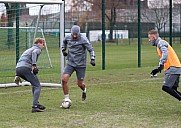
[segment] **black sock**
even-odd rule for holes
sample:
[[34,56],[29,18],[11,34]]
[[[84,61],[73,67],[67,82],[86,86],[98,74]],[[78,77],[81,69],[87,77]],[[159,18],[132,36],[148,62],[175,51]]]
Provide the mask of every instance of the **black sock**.
[[172,96],[179,100],[180,101],[181,101],[181,97],[180,92],[179,92],[176,90],[175,90],[172,88],[165,86],[164,87],[163,85],[162,90],[168,93]]
[[173,86],[172,89],[174,89],[181,97],[181,91],[180,93],[177,89],[177,87]]

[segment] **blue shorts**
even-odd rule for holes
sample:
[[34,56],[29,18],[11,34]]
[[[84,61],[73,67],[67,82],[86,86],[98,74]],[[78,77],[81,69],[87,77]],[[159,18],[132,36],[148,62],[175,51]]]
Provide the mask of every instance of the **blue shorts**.
[[76,75],[78,80],[82,80],[83,82],[85,75],[86,67],[74,67],[70,65],[67,64],[64,69],[63,75],[64,74],[69,74],[71,76],[74,71],[76,72]]

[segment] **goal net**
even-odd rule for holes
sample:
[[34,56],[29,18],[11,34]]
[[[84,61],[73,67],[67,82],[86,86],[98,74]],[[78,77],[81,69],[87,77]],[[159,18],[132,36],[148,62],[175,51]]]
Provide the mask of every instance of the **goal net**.
[[[23,0],[0,0],[0,36],[1,34],[0,41],[0,57],[1,65],[0,63],[1,68],[0,81],[0,87],[17,86],[14,82],[15,72],[16,63],[20,56],[24,51],[32,46],[34,42],[33,43],[35,37],[45,38],[46,47],[43,49],[41,54],[38,60],[38,66],[40,69],[38,76],[42,86],[61,86],[60,81],[60,76],[63,69],[63,66],[60,66],[61,63],[63,65],[63,58],[60,52],[60,43],[63,39],[64,27],[63,10],[64,12],[63,2],[59,0],[49,0],[45,1],[41,0],[36,1],[32,0],[31,1]],[[31,85],[27,82],[19,84],[22,85]]]

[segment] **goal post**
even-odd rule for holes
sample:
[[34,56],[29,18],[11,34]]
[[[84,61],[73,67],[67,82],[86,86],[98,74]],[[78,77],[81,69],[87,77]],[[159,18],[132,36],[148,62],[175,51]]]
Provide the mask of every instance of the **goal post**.
[[[52,41],[58,43],[59,49],[57,54],[55,56],[55,53],[51,54],[49,54],[48,49],[47,47],[41,52],[45,51],[47,52],[48,60],[50,63],[52,69],[46,69],[39,75],[40,81],[42,81],[41,85],[44,86],[48,86],[57,87],[57,86],[61,87],[61,83],[60,83],[63,70],[64,66],[64,58],[61,52],[61,47],[60,47],[62,44],[64,36],[64,1],[62,0],[30,0],[32,1],[26,0],[0,0],[0,3],[14,3],[23,4],[21,3],[28,4],[36,4],[38,7],[38,5],[42,7],[45,5],[50,5],[55,4],[59,6],[59,12],[53,15],[53,13],[48,15],[41,15],[45,17],[47,16],[52,17],[59,16],[58,25],[59,23],[59,29],[58,33],[55,27],[53,31],[48,30],[44,31],[44,28],[41,28],[38,26],[39,22],[39,18],[37,18],[37,26],[33,26],[38,30],[35,30],[34,36],[30,38],[28,38],[28,42],[31,42],[37,35],[41,33],[42,37],[42,38],[46,38],[46,45],[48,41],[48,45],[45,46],[51,46],[50,47],[50,52],[55,51],[55,48],[51,48],[53,47],[52,45]],[[13,65],[6,67],[5,71],[7,71],[4,76],[3,73],[1,73],[0,78],[0,87],[8,87],[14,86],[13,79],[14,81],[15,71],[15,64],[14,65],[14,69],[12,69],[13,67]],[[5,52],[9,55],[11,51],[13,55],[14,54],[14,50],[9,50],[3,51],[3,53]],[[18,30],[22,29],[21,24],[17,26],[17,23],[16,26],[16,30]],[[54,59],[56,56],[56,62],[51,62],[51,59],[50,59],[53,55]],[[38,61],[41,60],[42,53],[41,55]],[[20,17],[16,17],[16,21],[18,18],[18,21]],[[55,36],[57,40],[58,38],[58,41],[54,41],[56,39],[54,38]],[[58,58],[61,61],[57,61]],[[15,59],[13,63],[15,63],[16,60]],[[3,80],[7,78],[9,80]],[[54,63],[56,63],[55,66],[54,68]],[[49,22],[54,22],[53,20]],[[15,43],[20,43],[16,41]],[[55,45],[56,44],[54,42],[53,45]],[[49,36],[48,40],[47,37],[47,36]],[[33,43],[29,43],[28,45],[31,44]],[[56,50],[57,48],[57,44],[56,45]],[[5,60],[0,60],[0,61],[4,61]],[[41,14],[41,10],[39,10],[40,12]],[[30,37],[29,32],[28,35]],[[8,82],[11,81],[12,83]],[[59,66],[56,65],[59,64]],[[59,71],[56,70],[59,69]],[[42,24],[45,22],[41,23]],[[0,33],[1,35],[1,30]],[[18,36],[20,35],[15,35]],[[12,65],[12,62],[10,62],[11,63]],[[1,15],[1,11],[0,13]],[[45,36],[44,34],[45,32]],[[58,57],[57,55],[58,53]]]

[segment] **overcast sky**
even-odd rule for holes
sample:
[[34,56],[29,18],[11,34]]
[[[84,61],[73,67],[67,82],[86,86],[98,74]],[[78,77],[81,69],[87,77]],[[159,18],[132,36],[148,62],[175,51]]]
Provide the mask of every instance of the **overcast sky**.
[[[46,14],[58,12],[60,11],[60,6],[56,4],[54,5],[44,5],[43,9],[42,10],[42,14]],[[30,15],[37,15],[39,13],[40,5],[36,4],[27,4],[27,7],[29,7]],[[0,14],[4,12],[5,12],[5,7],[3,3],[0,3]]]
[[[59,5],[55,4],[56,5],[46,5],[43,7],[42,14],[54,13],[59,11],[60,9]],[[41,6],[37,6],[37,4],[27,4],[28,7],[30,7],[30,15],[37,15],[39,11],[40,7]],[[153,1],[158,1],[159,3],[168,4],[169,4],[169,0],[148,0],[148,6],[150,6],[150,2]],[[0,3],[0,15],[5,11],[5,7],[3,3]],[[181,0],[173,0],[173,3],[181,3]],[[71,4],[71,0],[67,1],[66,0],[66,5]],[[66,7],[67,11],[69,9],[67,5]]]

